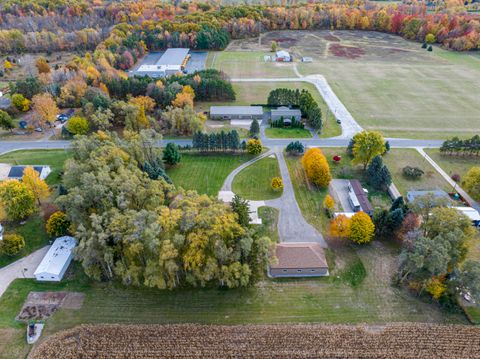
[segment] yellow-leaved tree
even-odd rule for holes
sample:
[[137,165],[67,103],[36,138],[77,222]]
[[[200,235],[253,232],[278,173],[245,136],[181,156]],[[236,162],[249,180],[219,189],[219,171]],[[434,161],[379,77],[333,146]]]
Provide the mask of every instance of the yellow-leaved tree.
[[350,221],[350,233],[349,237],[354,243],[360,244],[369,243],[373,239],[375,228],[374,224],[369,216],[365,212],[361,211],[353,215]]
[[13,221],[23,220],[30,215],[35,212],[35,197],[31,189],[24,183],[17,180],[7,180],[0,183],[0,211],[1,219],[7,219]]
[[328,193],[323,202],[323,208],[328,212],[326,213],[331,214],[332,211],[334,206],[334,201],[332,197],[331,197]]
[[48,93],[36,94],[32,99],[32,107],[38,119],[42,125],[48,123],[53,124],[59,111],[56,103],[52,96]]
[[319,148],[311,148],[303,155],[302,160],[302,164],[308,179],[317,186],[324,187],[328,186],[332,178],[329,166],[326,158],[322,152]]
[[282,189],[283,187],[283,182],[281,177],[273,177],[271,183],[271,187],[274,191],[278,191]]
[[22,183],[26,185],[32,192],[36,201],[40,206],[41,201],[49,197],[50,193],[50,189],[45,181],[41,179],[38,172],[34,168],[29,166],[25,168],[24,173],[22,177]]
[[331,220],[329,227],[329,235],[332,237],[345,239],[349,237],[350,235],[350,226],[351,222],[349,218],[344,215],[338,215],[338,216]]

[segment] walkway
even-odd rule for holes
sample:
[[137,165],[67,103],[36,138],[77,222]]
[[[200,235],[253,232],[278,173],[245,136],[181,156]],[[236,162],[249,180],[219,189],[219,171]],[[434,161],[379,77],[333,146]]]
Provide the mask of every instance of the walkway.
[[34,278],[33,274],[48,250],[50,246],[46,246],[15,262],[14,262],[7,266],[0,269],[0,298],[14,279],[21,278]]
[[435,169],[455,190],[459,194],[468,202],[470,206],[480,212],[480,204],[477,202],[467,193],[454,181],[451,178],[429,155],[421,148],[415,148]]

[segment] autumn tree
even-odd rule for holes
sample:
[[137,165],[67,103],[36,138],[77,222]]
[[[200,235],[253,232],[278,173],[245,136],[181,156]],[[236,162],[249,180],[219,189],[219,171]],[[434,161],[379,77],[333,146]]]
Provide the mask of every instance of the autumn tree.
[[262,142],[258,139],[253,138],[248,140],[246,145],[246,149],[249,154],[256,155],[260,154],[263,150]]
[[35,113],[37,118],[42,125],[48,124],[52,125],[55,121],[59,111],[57,106],[53,98],[49,93],[45,93],[35,95],[32,99],[32,108]]
[[361,211],[354,214],[351,219],[350,224],[350,234],[349,238],[355,243],[360,244],[368,243],[372,240],[374,235],[375,227],[370,217],[364,212]]
[[42,57],[38,57],[35,63],[35,64],[39,74],[48,73],[51,71],[49,64],[48,64],[46,59]]
[[189,136],[199,131],[203,130],[203,128],[206,118],[203,114],[196,113],[191,105],[184,108],[167,107],[166,111],[163,112],[161,116],[161,125],[163,128],[165,133],[181,136]]
[[77,116],[75,116],[68,120],[66,127],[69,132],[74,135],[85,135],[88,133],[89,129],[89,123],[87,119],[83,117]]
[[332,197],[328,194],[327,194],[322,204],[324,209],[328,215],[329,216],[331,216],[333,208],[334,208],[334,201]]
[[332,178],[327,160],[319,148],[311,148],[305,152],[302,158],[302,164],[308,179],[317,186],[324,187],[328,186]]
[[6,112],[2,110],[0,110],[0,128],[7,130],[12,130],[14,127],[13,120],[10,115]]
[[20,235],[15,233],[7,233],[3,236],[3,240],[0,243],[0,254],[4,254],[10,256],[16,255],[18,253],[25,247],[25,242],[24,237]]
[[281,177],[273,177],[271,181],[271,187],[274,191],[278,191],[282,189],[283,189],[283,182]]
[[22,183],[28,187],[32,192],[36,201],[37,201],[38,205],[41,205],[41,200],[47,199],[50,194],[50,190],[46,182],[40,178],[39,174],[33,167],[29,166],[25,168],[24,173],[22,177]]
[[480,201],[480,167],[472,167],[467,173],[464,178],[462,184],[464,188],[475,200]]
[[329,230],[329,235],[332,237],[345,239],[349,237],[350,235],[350,229],[351,221],[347,216],[343,215],[338,215],[330,221]]
[[193,101],[195,97],[195,93],[192,87],[188,85],[184,86],[183,86],[182,90],[180,93],[176,94],[175,98],[172,102],[172,106],[174,107],[183,108],[187,106],[189,106],[193,107]]
[[381,155],[385,152],[385,141],[383,137],[379,132],[373,131],[363,131],[356,134],[353,138],[354,143],[352,151],[353,153],[353,158],[352,163],[357,164],[362,164],[364,169],[365,170],[374,157]]
[[57,237],[66,235],[69,231],[70,225],[71,227],[71,222],[67,218],[66,214],[61,211],[57,211],[52,214],[49,218],[46,223],[46,230],[48,234],[52,237]]
[[136,96],[138,97],[134,97],[130,98],[129,102],[137,106],[138,107],[143,107],[146,112],[150,112],[153,111],[156,105],[155,100],[150,97],[146,96]]
[[12,97],[12,103],[16,109],[23,112],[27,112],[30,108],[31,101],[25,98],[23,95],[19,94],[13,94]]
[[88,88],[86,81],[80,76],[76,76],[65,83],[61,89],[59,98],[59,102],[61,106],[68,107],[81,107],[81,101],[85,94]]
[[35,212],[35,196],[31,189],[24,183],[17,180],[7,180],[0,183],[0,208],[2,213],[2,217],[6,217],[7,220],[16,221],[24,219]]

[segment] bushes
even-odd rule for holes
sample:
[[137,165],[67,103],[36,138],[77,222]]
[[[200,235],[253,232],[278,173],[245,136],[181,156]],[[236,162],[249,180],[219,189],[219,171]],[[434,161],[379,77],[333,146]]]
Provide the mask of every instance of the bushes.
[[307,151],[302,158],[302,165],[309,180],[316,185],[320,187],[326,187],[330,182],[332,178],[327,160],[319,148],[312,148]]
[[261,141],[258,139],[252,139],[248,140],[246,147],[247,152],[254,155],[257,155],[261,153],[263,149]]
[[281,177],[273,177],[271,183],[271,187],[274,191],[278,191],[282,189],[283,189],[283,182]]
[[415,180],[420,178],[424,173],[424,171],[417,167],[405,166],[402,170],[403,175],[409,179]]
[[303,154],[305,149],[304,145],[299,141],[296,141],[289,143],[286,148],[286,152],[290,155],[296,155]]
[[4,254],[7,255],[12,256],[16,254],[22,250],[25,246],[25,242],[24,238],[20,235],[15,233],[8,233],[3,236],[3,240],[1,241],[0,242],[0,254]]
[[67,234],[69,230],[71,223],[67,218],[65,212],[57,211],[51,215],[46,224],[46,230],[48,234],[52,237],[59,237]]

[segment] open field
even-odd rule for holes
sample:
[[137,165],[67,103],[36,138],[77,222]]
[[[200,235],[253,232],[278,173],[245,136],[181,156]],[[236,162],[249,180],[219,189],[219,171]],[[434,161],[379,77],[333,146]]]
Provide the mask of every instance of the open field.
[[258,212],[259,218],[263,219],[262,220],[262,225],[256,227],[257,234],[260,236],[267,236],[275,242],[279,242],[279,238],[277,226],[278,222],[278,217],[279,213],[277,209],[267,206],[258,208]]
[[182,153],[182,159],[179,165],[172,168],[167,169],[167,173],[170,177],[175,185],[183,188],[187,190],[196,190],[201,194],[205,194],[216,197],[227,175],[237,167],[253,157],[247,154],[240,154],[236,155],[228,154],[208,154]]
[[242,105],[263,104],[267,103],[268,96],[271,91],[277,88],[304,89],[310,92],[321,108],[324,121],[324,125],[320,137],[333,137],[341,134],[341,128],[336,122],[334,116],[313,84],[300,82],[272,82],[254,83],[239,82],[233,83],[233,87],[236,93],[236,102],[200,102],[195,104],[196,111],[209,111],[210,106],[219,105]]
[[13,165],[48,165],[51,167],[52,171],[45,181],[50,185],[52,185],[60,183],[60,173],[63,169],[63,165],[66,159],[70,158],[71,153],[65,150],[21,150],[8,153],[0,156],[0,163],[9,163]]
[[312,137],[311,132],[306,129],[294,128],[266,128],[265,133],[266,137],[271,138],[310,138]]
[[425,152],[450,176],[454,174],[459,174],[463,178],[467,173],[469,169],[475,166],[480,166],[480,158],[478,157],[470,156],[442,155],[438,149],[425,149]]
[[265,157],[248,166],[239,173],[234,179],[232,186],[233,192],[246,199],[253,200],[266,200],[281,197],[282,191],[275,191],[271,189],[271,181],[273,177],[280,177],[280,172],[277,159],[275,158]]
[[[445,138],[456,135],[465,137],[480,131],[480,103],[476,97],[480,82],[480,58],[475,54],[451,52],[435,47],[432,53],[420,48],[420,44],[408,41],[396,36],[372,32],[350,31],[281,31],[264,34],[261,39],[236,40],[223,55],[226,59],[219,66],[233,77],[277,77],[276,67],[266,66],[259,54],[269,52],[271,41],[276,40],[280,47],[291,52],[297,64],[284,64],[283,77],[291,77],[290,66],[297,66],[301,75],[318,74],[324,75],[341,101],[364,128],[378,130],[391,137],[430,138],[434,139]],[[315,60],[311,63],[298,62],[299,56],[311,56]],[[241,56],[241,61],[227,60]]]
[[477,357],[478,352],[480,328],[465,326],[439,326],[406,324],[381,327],[356,326],[289,326],[285,325],[265,326],[209,326],[187,325],[151,326],[146,325],[128,326],[94,326],[80,327],[59,333],[42,344],[33,352],[32,359],[54,359],[59,357],[68,358],[105,356],[119,358],[152,356],[162,358],[178,357],[201,358],[234,357],[251,357],[272,358],[279,357],[302,358],[309,357],[332,358],[423,358],[432,357],[449,359]]

